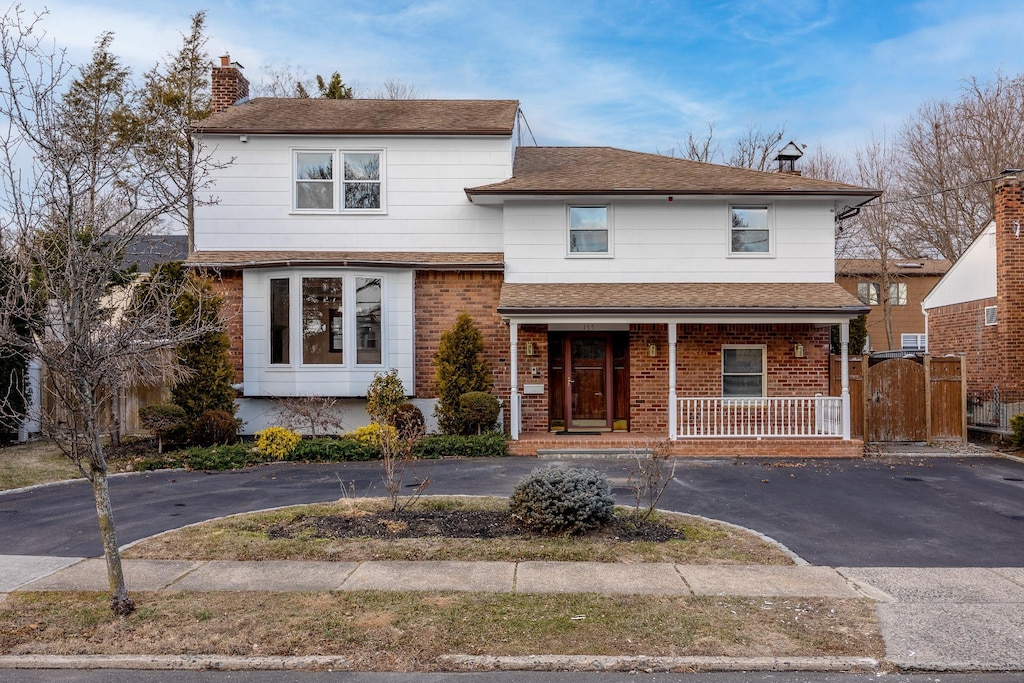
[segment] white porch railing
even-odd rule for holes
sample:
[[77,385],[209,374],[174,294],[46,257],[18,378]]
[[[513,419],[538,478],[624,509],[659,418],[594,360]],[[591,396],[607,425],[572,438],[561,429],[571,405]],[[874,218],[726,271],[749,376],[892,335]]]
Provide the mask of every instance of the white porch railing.
[[821,396],[813,397],[755,398],[678,398],[678,438],[793,437],[843,437],[842,397]]

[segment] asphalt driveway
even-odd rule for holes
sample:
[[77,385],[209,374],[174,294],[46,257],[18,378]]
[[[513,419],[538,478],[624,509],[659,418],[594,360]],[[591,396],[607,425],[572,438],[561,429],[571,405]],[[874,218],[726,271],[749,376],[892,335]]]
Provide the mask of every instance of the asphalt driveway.
[[[664,508],[712,517],[754,529],[781,542],[812,564],[855,567],[1024,567],[1024,463],[992,457],[938,458],[915,457],[850,460],[678,460],[675,477],[659,505]],[[231,513],[340,498],[343,486],[355,495],[383,495],[378,463],[348,463],[326,465],[279,464],[220,473],[169,471],[115,477],[110,480],[115,519],[122,544],[169,529]],[[0,495],[0,555],[96,556],[102,554],[91,493],[84,481]],[[558,462],[604,470],[612,480],[619,503],[630,503],[626,482],[630,461],[541,461],[524,458],[419,462],[415,475],[432,479],[428,494],[509,494],[516,483],[533,468]]]

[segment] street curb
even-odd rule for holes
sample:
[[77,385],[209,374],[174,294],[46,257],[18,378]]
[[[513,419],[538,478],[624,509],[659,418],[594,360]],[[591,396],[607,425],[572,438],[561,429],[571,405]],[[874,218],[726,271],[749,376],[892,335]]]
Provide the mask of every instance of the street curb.
[[165,670],[195,671],[218,670],[222,671],[299,670],[349,670],[353,664],[344,656],[309,656],[251,657],[204,655],[76,655],[66,656],[44,655],[26,655],[22,656],[0,656],[0,669],[50,669],[59,670],[82,669]]
[[438,658],[439,662],[449,665],[455,670],[470,672],[491,671],[639,672],[646,673],[681,672],[792,671],[837,672],[876,672],[879,668],[879,661],[866,657],[758,657],[742,658],[715,656],[669,657],[637,656],[536,655],[509,657],[466,655],[446,655]]
[[[444,670],[468,672],[501,671],[657,672],[770,671],[874,672],[879,670],[879,661],[867,657],[763,657],[745,658],[696,656],[692,657],[541,655],[506,657],[467,655],[446,655],[437,658]],[[207,671],[288,671],[311,670],[352,671],[352,662],[343,656],[249,657],[205,655],[77,655],[67,656],[27,655],[23,656],[0,656],[0,669],[48,669],[52,670],[91,669]]]

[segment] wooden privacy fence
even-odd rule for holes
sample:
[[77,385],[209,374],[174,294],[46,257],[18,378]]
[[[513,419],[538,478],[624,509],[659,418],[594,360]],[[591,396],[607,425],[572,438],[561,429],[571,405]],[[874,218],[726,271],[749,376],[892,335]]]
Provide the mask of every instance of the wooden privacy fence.
[[[962,357],[935,357],[920,355],[912,358],[872,359],[864,355],[849,358],[849,386],[851,398],[851,435],[867,442],[896,441],[967,440],[966,381]],[[834,396],[841,395],[841,357],[831,356],[830,393]]]

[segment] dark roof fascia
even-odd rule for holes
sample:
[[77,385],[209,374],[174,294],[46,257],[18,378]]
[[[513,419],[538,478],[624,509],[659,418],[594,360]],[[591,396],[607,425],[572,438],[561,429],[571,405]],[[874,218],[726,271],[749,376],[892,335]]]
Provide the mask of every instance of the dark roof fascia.
[[864,190],[846,190],[841,188],[816,190],[804,189],[783,190],[779,189],[766,190],[741,189],[672,190],[637,189],[571,190],[479,190],[475,188],[465,188],[468,197],[505,196],[527,196],[556,197],[618,195],[616,196],[738,196],[747,195],[770,196],[774,195],[781,196],[848,197],[854,196],[867,198],[858,207],[882,195],[882,191],[870,189]]
[[306,259],[280,260],[234,262],[184,262],[185,267],[200,269],[241,270],[259,268],[312,267],[373,268],[427,270],[442,271],[484,271],[503,272],[504,263],[433,263],[413,261],[398,262],[394,261],[351,260],[310,260]]
[[451,130],[395,129],[312,129],[290,130],[255,128],[213,128],[193,127],[193,134],[204,135],[222,135],[226,136],[243,135],[309,136],[432,136],[455,137],[461,136],[474,137],[492,136],[497,137],[511,137],[513,129],[455,129]]
[[646,307],[505,307],[498,305],[498,314],[511,316],[548,315],[632,315],[659,316],[688,315],[794,315],[798,316],[843,315],[849,314],[854,317],[870,312],[871,308],[866,306],[852,307],[826,307],[804,308],[780,307],[691,307],[684,308]]

